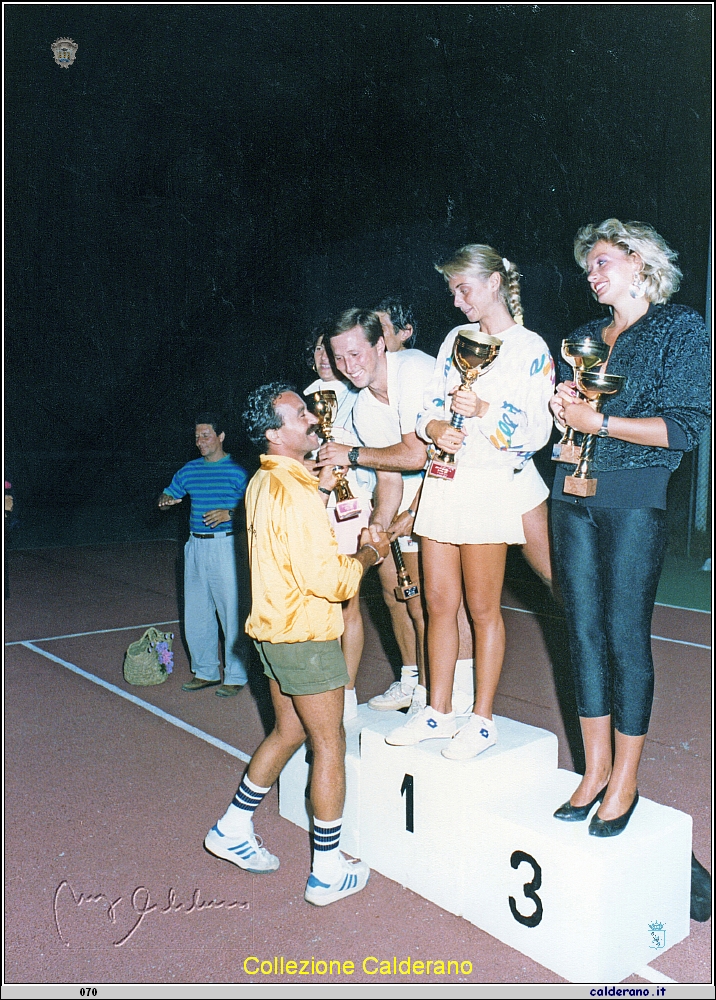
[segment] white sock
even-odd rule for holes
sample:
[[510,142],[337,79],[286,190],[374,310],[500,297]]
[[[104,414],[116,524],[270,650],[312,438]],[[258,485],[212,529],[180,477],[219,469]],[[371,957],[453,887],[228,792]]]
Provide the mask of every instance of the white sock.
[[339,846],[342,823],[342,817],[332,821],[324,821],[314,818],[313,839],[314,852],[313,857],[312,874],[323,883],[329,885],[337,881],[342,873],[341,855],[339,850]]
[[221,833],[227,836],[236,837],[253,833],[253,825],[252,820],[254,812],[270,788],[264,788],[252,783],[245,774],[232,802],[217,825]]
[[417,665],[403,665],[401,669],[401,684],[407,687],[414,689],[418,681],[418,669]]
[[455,715],[454,711],[447,713],[442,713],[435,710],[432,706],[428,705],[426,711],[429,717],[433,717],[437,719],[447,720],[454,719]]

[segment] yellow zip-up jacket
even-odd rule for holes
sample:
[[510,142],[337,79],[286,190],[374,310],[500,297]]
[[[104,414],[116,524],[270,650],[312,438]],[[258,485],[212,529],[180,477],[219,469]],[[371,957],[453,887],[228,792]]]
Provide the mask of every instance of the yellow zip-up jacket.
[[275,643],[326,641],[338,638],[344,631],[341,603],[357,593],[362,575],[361,566],[356,559],[338,553],[337,543],[318,493],[318,480],[298,461],[284,456],[262,455],[260,468],[248,485],[245,500],[252,588],[252,608],[246,623],[246,632],[256,640]]

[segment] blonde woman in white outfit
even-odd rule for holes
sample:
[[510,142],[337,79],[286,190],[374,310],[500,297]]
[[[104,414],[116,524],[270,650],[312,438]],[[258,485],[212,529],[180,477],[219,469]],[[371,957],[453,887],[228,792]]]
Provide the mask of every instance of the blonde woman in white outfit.
[[[524,328],[517,268],[490,247],[474,244],[460,250],[451,261],[437,268],[447,279],[457,307],[463,311],[470,322],[451,330],[441,348],[416,426],[417,436],[458,457],[455,477],[451,480],[425,478],[414,530],[421,538],[425,592],[428,612],[428,661],[430,665],[430,705],[386,738],[392,745],[411,745],[430,738],[454,737],[441,753],[451,759],[471,759],[498,740],[491,712],[503,662],[505,639],[500,604],[508,544],[526,545],[523,514],[537,510],[531,521],[544,527],[533,534],[533,544],[549,574],[545,505],[548,490],[531,463],[531,456],[548,442],[551,429],[549,403],[554,391],[554,368],[550,352],[542,338]],[[463,587],[475,634],[476,696],[473,715],[458,733],[452,706],[452,689],[459,642],[457,618]],[[460,389],[460,375],[451,360],[456,333],[466,327],[479,330],[502,341],[497,359],[469,391]],[[450,425],[451,410],[465,417],[462,430]]]

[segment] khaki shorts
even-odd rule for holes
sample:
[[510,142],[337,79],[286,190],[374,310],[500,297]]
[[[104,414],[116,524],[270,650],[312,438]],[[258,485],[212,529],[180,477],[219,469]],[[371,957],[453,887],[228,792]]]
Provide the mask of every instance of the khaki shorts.
[[284,695],[312,695],[339,688],[350,682],[339,640],[328,641],[309,641],[294,643],[272,643],[253,640],[264,668],[264,674],[277,682]]

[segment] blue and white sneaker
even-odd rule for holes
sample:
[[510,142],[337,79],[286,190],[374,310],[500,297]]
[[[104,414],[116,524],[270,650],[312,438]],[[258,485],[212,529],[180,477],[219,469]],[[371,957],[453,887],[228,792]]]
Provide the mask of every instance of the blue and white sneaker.
[[431,706],[427,706],[409,717],[408,721],[388,734],[385,738],[385,742],[391,745],[402,746],[408,746],[415,745],[425,740],[432,739],[450,738],[456,733],[455,713],[442,714],[435,711]]
[[233,837],[222,834],[217,823],[207,834],[204,843],[205,848],[214,855],[226,860],[251,873],[259,874],[276,871],[279,867],[280,863],[279,859],[264,848],[261,841],[252,833],[238,837]]
[[441,751],[443,757],[453,760],[467,760],[475,757],[497,743],[497,729],[494,720],[488,720],[476,714],[471,714],[469,720],[456,734],[448,746]]
[[342,871],[338,879],[330,885],[321,881],[312,873],[309,877],[304,894],[305,901],[316,906],[324,906],[361,891],[367,883],[370,875],[370,869],[365,862],[354,860],[349,861],[341,854],[340,858]]

